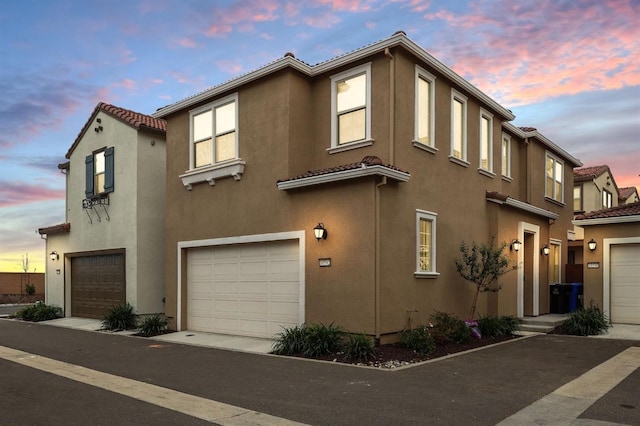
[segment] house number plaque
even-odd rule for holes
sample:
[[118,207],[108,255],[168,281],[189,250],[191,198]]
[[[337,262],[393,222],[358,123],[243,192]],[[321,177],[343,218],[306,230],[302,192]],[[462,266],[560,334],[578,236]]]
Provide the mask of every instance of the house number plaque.
[[600,262],[588,262],[587,264],[587,268],[590,269],[599,269],[600,267]]
[[319,261],[319,266],[322,267],[330,267],[331,265],[331,258],[320,258]]

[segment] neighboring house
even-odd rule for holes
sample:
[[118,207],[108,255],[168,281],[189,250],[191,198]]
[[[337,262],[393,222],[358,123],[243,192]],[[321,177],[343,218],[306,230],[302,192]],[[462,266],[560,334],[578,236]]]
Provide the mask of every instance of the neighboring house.
[[129,302],[138,314],[164,313],[164,263],[165,157],[165,121],[104,103],[99,103],[66,154],[69,161],[58,166],[66,175],[66,223],[38,229],[39,233],[46,237],[46,303],[63,307],[65,316],[100,318],[115,304]]
[[619,188],[619,204],[631,204],[640,201],[640,197],[638,191],[636,187],[626,187],[622,188]]
[[480,296],[479,314],[537,315],[549,312],[549,283],[561,281],[572,217],[573,168],[583,164],[535,129],[512,126],[513,114],[429,54],[400,31],[389,38],[313,66],[289,54],[257,70],[158,110],[153,116],[167,120],[166,312],[176,329],[271,337],[287,326],[303,323],[335,323],[350,331],[365,333],[386,342],[410,324],[426,323],[436,309],[466,318],[472,302],[473,285],[461,279],[453,263],[462,242],[508,242],[506,254],[522,267],[502,278],[502,291]]
[[598,165],[600,166],[587,167],[576,169],[574,171],[573,206],[574,214],[581,214],[585,212],[589,212],[617,206],[619,197],[618,192],[618,188],[610,168],[606,165]]
[[603,309],[613,323],[640,324],[640,202],[635,202],[579,215],[573,222],[584,229],[584,304],[594,303]]

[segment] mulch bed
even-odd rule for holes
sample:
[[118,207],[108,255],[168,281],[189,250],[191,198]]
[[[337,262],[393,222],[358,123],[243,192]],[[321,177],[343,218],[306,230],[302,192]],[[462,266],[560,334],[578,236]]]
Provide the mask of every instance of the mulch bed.
[[[441,344],[437,345],[435,351],[428,355],[421,355],[397,343],[381,345],[376,348],[376,354],[375,359],[364,362],[350,359],[340,352],[312,358],[327,361],[392,369],[402,366],[438,358],[452,354],[519,338],[521,336],[510,335],[491,338],[475,339],[467,343],[462,344],[452,343]],[[310,358],[301,354],[294,354],[293,357]]]

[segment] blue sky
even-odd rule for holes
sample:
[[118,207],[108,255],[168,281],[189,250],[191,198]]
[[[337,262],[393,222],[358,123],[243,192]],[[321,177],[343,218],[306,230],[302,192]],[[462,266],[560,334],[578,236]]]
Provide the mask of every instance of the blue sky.
[[96,104],[101,101],[148,114],[162,107],[259,67],[290,52],[312,65],[402,31],[440,60],[516,114],[515,125],[534,127],[587,165],[609,164],[619,187],[640,185],[640,0],[481,0],[477,1],[373,0],[317,0],[301,2],[278,0],[213,1],[195,0],[110,0],[22,0],[3,3],[0,18],[0,271],[21,271],[21,255],[30,254],[31,270],[44,271],[44,243],[35,229],[64,222],[64,176],[56,169]]

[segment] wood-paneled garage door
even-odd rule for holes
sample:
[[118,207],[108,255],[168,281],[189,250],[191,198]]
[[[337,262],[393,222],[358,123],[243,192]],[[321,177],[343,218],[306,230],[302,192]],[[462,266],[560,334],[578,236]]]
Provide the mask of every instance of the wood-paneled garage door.
[[102,319],[113,306],[126,301],[126,291],[125,278],[124,257],[123,253],[73,257],[71,261],[71,316],[76,317]]
[[282,331],[282,327],[290,327],[299,324],[301,320],[300,293],[301,292],[298,240],[282,241],[233,245],[191,249],[188,252],[187,326],[189,330],[269,338]]
[[611,294],[611,322],[616,323],[640,324],[640,244],[627,244],[623,245],[612,245],[610,254]]

